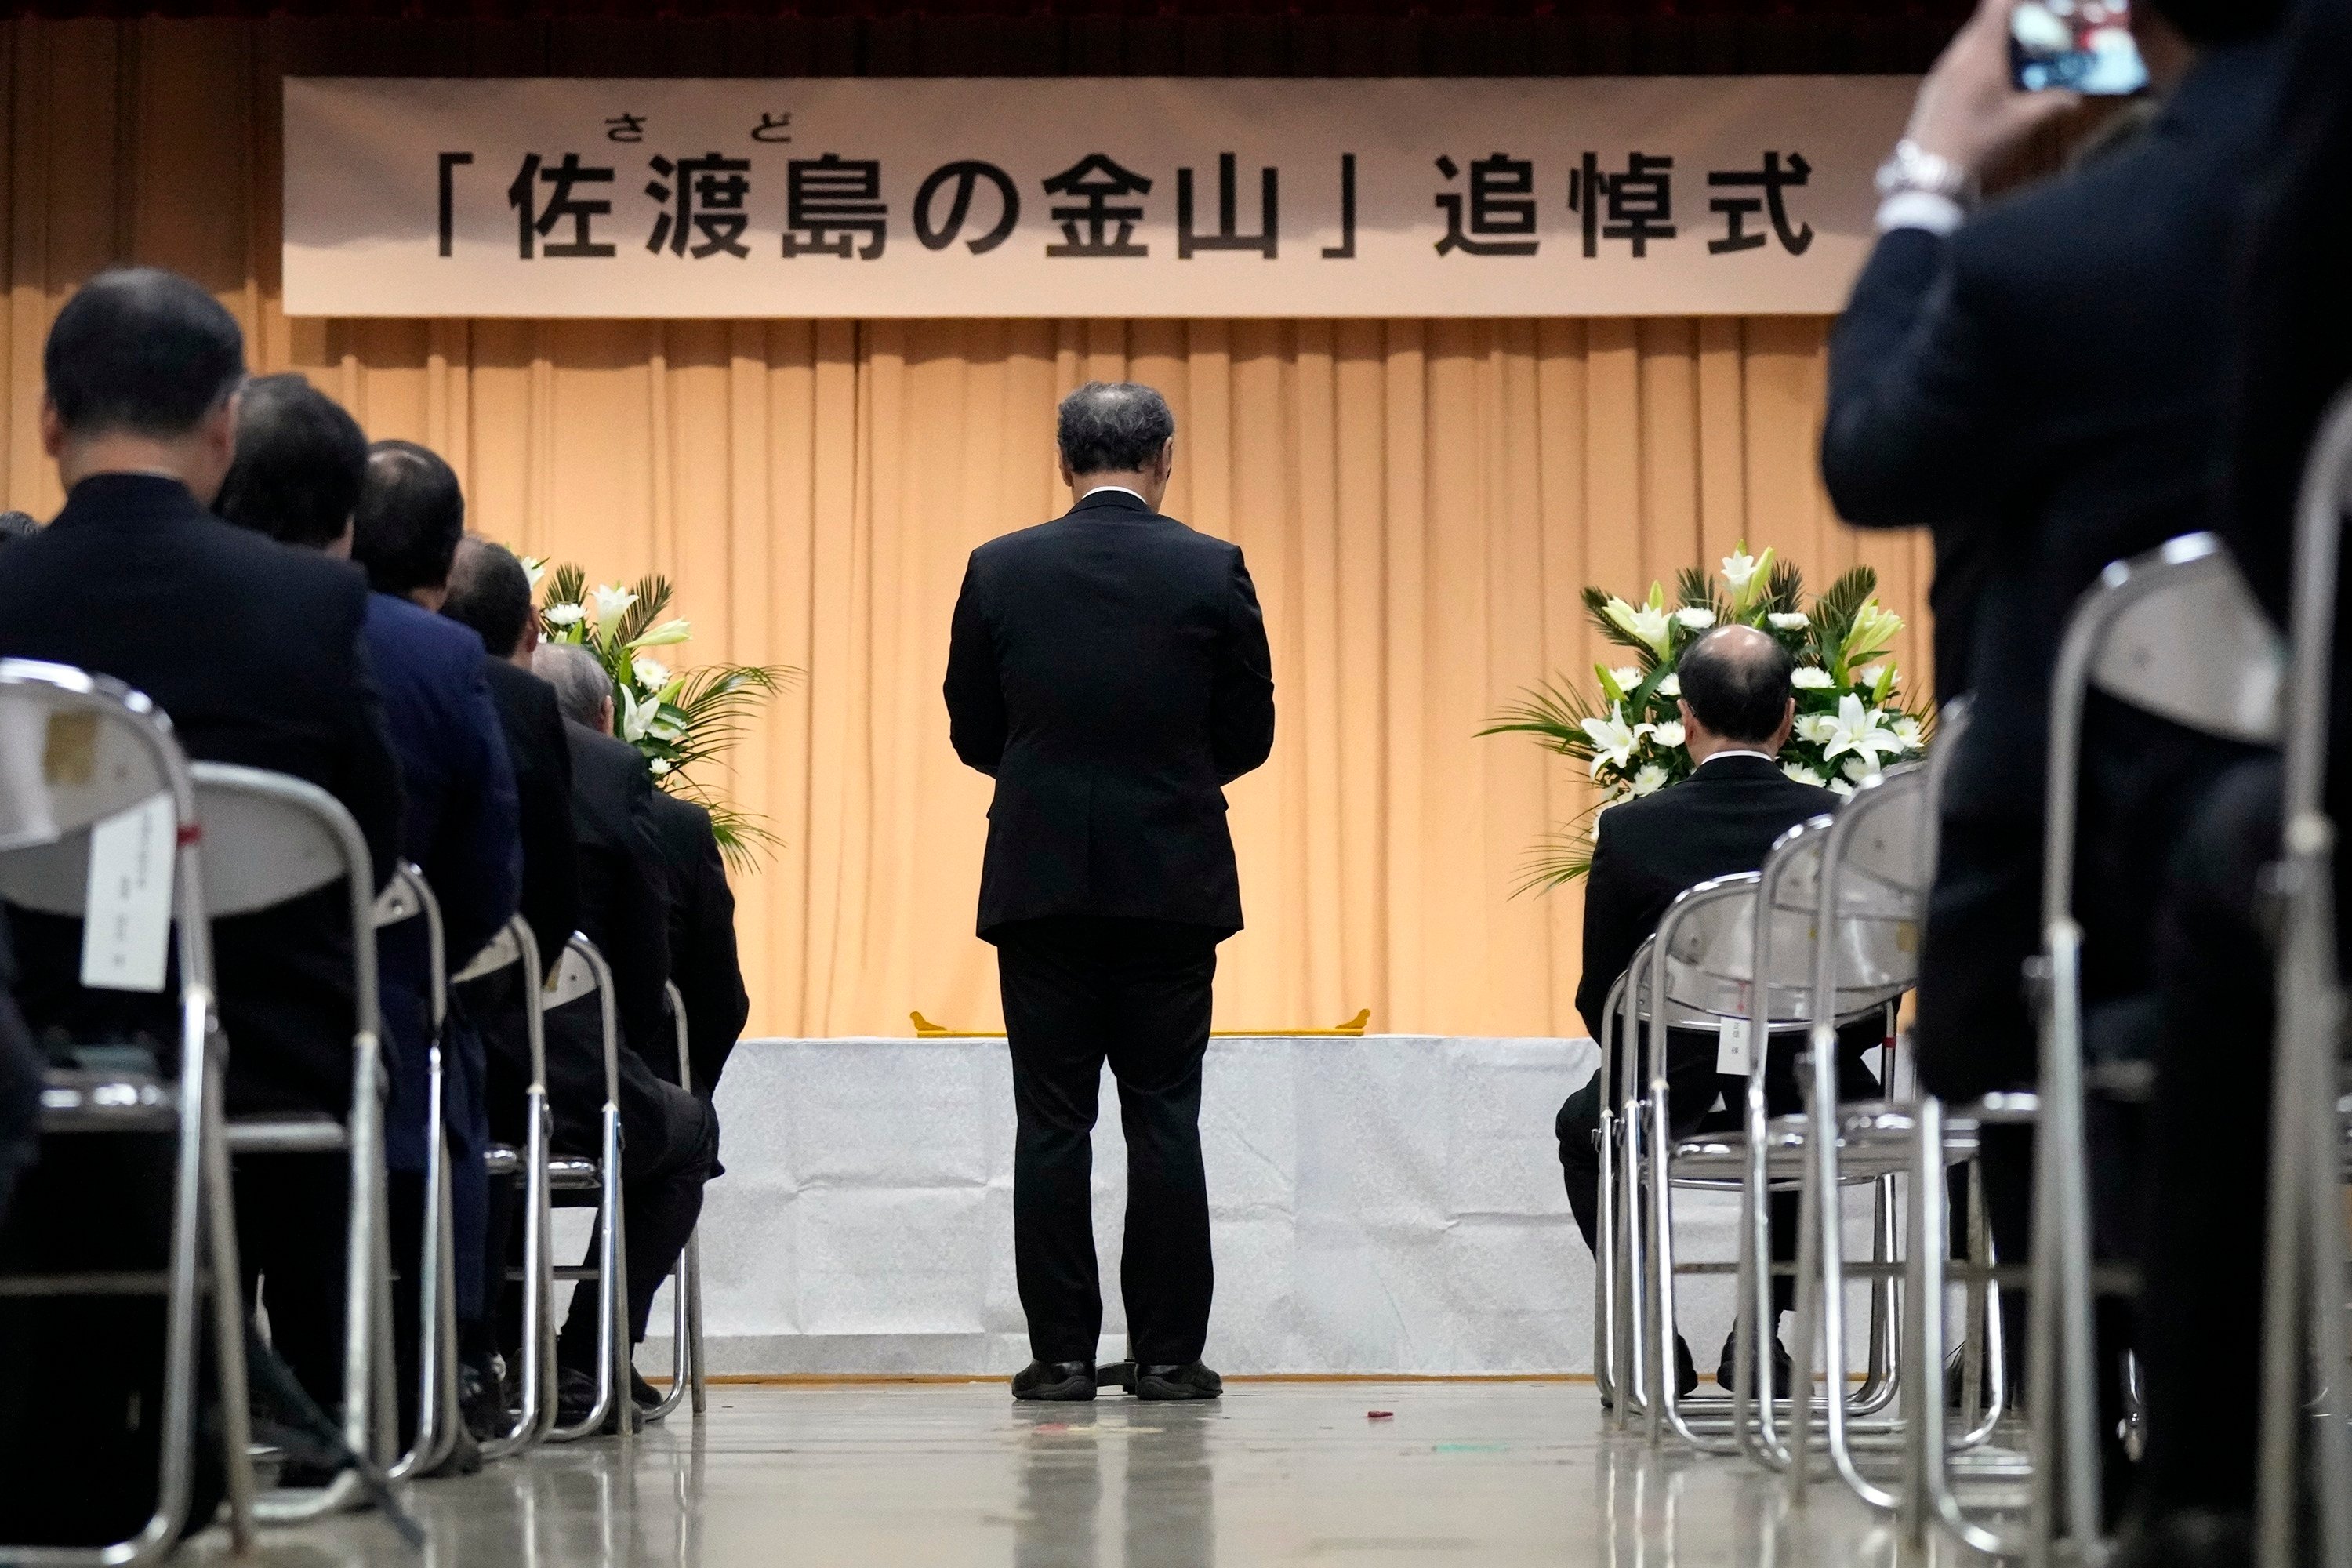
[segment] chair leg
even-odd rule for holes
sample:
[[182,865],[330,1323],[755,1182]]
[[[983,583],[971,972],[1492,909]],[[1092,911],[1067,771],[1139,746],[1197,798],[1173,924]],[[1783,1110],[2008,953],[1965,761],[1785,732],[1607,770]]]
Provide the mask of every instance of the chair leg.
[[245,1348],[245,1321],[230,1170],[222,1120],[220,1072],[208,1061],[208,1100],[202,1121],[205,1204],[208,1232],[206,1249],[211,1284],[210,1307],[221,1414],[223,1458],[233,1553],[239,1558],[251,1554],[256,1542],[256,1480],[251,1452],[251,1423]]
[[703,1277],[700,1266],[698,1233],[689,1238],[686,1253],[690,1264],[688,1300],[687,1336],[691,1353],[690,1367],[691,1414],[698,1419],[707,1414],[707,1364],[704,1342]]

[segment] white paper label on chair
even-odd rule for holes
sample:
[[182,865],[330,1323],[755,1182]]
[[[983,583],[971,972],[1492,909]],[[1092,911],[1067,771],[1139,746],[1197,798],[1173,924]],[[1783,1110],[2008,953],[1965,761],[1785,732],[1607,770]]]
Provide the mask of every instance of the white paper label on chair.
[[1745,1077],[1751,1071],[1751,1019],[1725,1016],[1718,1019],[1718,1048],[1716,1068],[1717,1075]]
[[172,886],[176,834],[173,803],[168,794],[160,795],[96,824],[91,833],[80,981],[87,987],[152,993],[164,989],[172,907]]

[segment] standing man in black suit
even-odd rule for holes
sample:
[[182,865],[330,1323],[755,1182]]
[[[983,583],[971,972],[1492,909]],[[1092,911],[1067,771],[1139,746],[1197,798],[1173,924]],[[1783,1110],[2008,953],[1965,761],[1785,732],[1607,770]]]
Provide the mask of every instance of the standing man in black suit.
[[[653,785],[644,758],[612,734],[613,682],[594,656],[578,646],[543,645],[534,667],[555,688],[572,752],[575,835],[580,861],[583,930],[611,963],[625,1039],[619,1057],[628,1298],[633,1346],[645,1337],[655,1292],[675,1266],[694,1228],[717,1158],[719,1124],[709,1100],[673,1083],[677,1056],[663,989],[669,976],[667,886],[651,821]],[[594,1150],[604,1090],[600,1035],[593,999],[583,999],[547,1015],[548,1071],[558,1146],[576,1152]],[[595,1318],[587,1292],[578,1293],[558,1344],[564,1421],[582,1420],[593,1397]],[[659,1402],[633,1373],[632,1395],[641,1408]]]
[[[1602,1040],[1608,994],[1678,895],[1702,881],[1759,868],[1773,843],[1790,827],[1837,807],[1834,793],[1785,776],[1777,759],[1794,722],[1793,660],[1774,638],[1751,627],[1725,626],[1692,643],[1677,666],[1685,742],[1696,765],[1692,777],[1654,794],[1609,806],[1598,819],[1585,892],[1583,961],[1576,1004],[1594,1039]],[[1668,1118],[1676,1137],[1701,1130],[1720,1103],[1727,1126],[1737,1127],[1747,1091],[1745,1077],[1723,1070],[1717,1037],[1675,1028],[1667,1035]],[[1555,1122],[1568,1198],[1588,1247],[1593,1244],[1599,1199],[1598,1131],[1606,1087],[1598,1074],[1563,1104]],[[1845,1099],[1867,1096],[1878,1087],[1860,1057],[1885,1037],[1885,1019],[1876,1013],[1840,1030],[1839,1089]],[[1802,1108],[1796,1065],[1802,1037],[1792,1034],[1774,1038],[1767,1057],[1766,1098],[1770,1114],[1785,1114]],[[1793,1258],[1797,1219],[1795,1194],[1779,1194],[1771,1205],[1774,1257]],[[1689,1349],[1676,1335],[1679,1391],[1689,1393],[1698,1381]],[[1724,1388],[1733,1386],[1736,1345],[1727,1339],[1717,1376]],[[1775,1387],[1785,1394],[1789,1357],[1774,1338]],[[1636,1050],[1621,1038],[1617,1053],[1620,1074],[1633,1071]],[[1775,1280],[1775,1303],[1785,1310],[1793,1280]]]
[[1174,421],[1164,399],[1149,386],[1092,383],[1069,395],[1057,412],[1061,476],[1076,503],[1063,519],[994,540],[973,552],[954,616],[945,694],[958,755],[996,781],[980,897],[979,934],[997,946],[1018,1114],[1014,1203],[1017,1278],[1035,1360],[1012,1384],[1016,1399],[1091,1400],[1101,1308],[1088,1185],[1100,1075],[1107,1058],[1118,1080],[1129,1167],[1122,1283],[1139,1397],[1215,1398],[1222,1381],[1202,1363],[1213,1287],[1208,1205],[1197,1127],[1217,943],[1242,927],[1238,881],[1222,786],[1265,762],[1275,734],[1271,660],[1255,594],[1239,549],[1158,514],[1172,471]]

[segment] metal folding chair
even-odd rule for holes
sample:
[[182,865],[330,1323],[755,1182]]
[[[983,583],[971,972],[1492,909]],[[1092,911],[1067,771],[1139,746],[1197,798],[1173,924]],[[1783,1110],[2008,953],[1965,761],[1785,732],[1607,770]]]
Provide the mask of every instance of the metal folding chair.
[[588,937],[575,931],[540,1002],[542,1013],[593,994],[598,1002],[605,1088],[601,1117],[600,1154],[593,1158],[559,1154],[549,1161],[550,1193],[591,1194],[598,1212],[598,1243],[595,1264],[553,1268],[554,1279],[578,1283],[593,1279],[598,1292],[598,1394],[591,1412],[575,1425],[551,1426],[547,1440],[568,1443],[594,1434],[618,1407],[617,1429],[625,1436],[632,1426],[625,1406],[630,1398],[631,1351],[627,1318],[618,1058],[620,1036],[612,974],[604,958]]
[[[227,1122],[228,1149],[247,1154],[342,1152],[349,1161],[343,1425],[345,1440],[356,1455],[383,1455],[391,1449],[389,1240],[385,1215],[380,1016],[373,870],[365,838],[340,801],[312,784],[267,771],[199,761],[191,769],[196,788],[206,907],[213,919],[257,912],[341,881],[346,887],[354,968],[354,1071],[352,1106],[346,1121],[320,1113],[236,1117]],[[263,1522],[298,1522],[334,1510],[353,1500],[360,1478],[347,1469],[324,1487],[285,1489],[261,1498],[257,1506]]]
[[426,1162],[419,1258],[418,1397],[416,1427],[409,1447],[387,1470],[394,1481],[432,1473],[454,1451],[460,1422],[455,1278],[453,1192],[445,1115],[446,1079],[444,1051],[448,988],[443,919],[437,900],[417,867],[403,862],[377,899],[373,915],[379,933],[420,918],[425,923],[429,967],[427,1035]]
[[[702,1341],[702,1311],[698,1227],[686,1243],[671,1284],[673,1316],[673,1374],[669,1390],[656,1405],[644,1413],[648,1422],[663,1419],[674,1411],[690,1389],[692,1414],[698,1418],[706,1413],[707,1394]],[[684,999],[674,983],[666,983],[666,997],[674,1026],[678,1061],[678,1084],[690,1092],[693,1089],[688,1025]]]
[[[2316,1479],[2317,1560],[2331,1568],[2352,1568],[2352,1438],[2347,1438],[2345,1259],[2343,1191],[2347,1176],[2342,1039],[2346,1005],[2336,951],[2333,876],[2335,826],[2325,806],[2336,597],[2344,515],[2352,505],[2352,393],[2339,394],[2320,427],[2298,499],[2284,766],[2283,942],[2279,960],[2265,1292],[2257,1552],[2262,1568],[2286,1568],[2297,1561],[2297,1487],[2307,1469]],[[2306,1405],[2306,1378],[2316,1407]]]
[[526,1147],[493,1143],[485,1152],[486,1172],[492,1176],[523,1176],[523,1264],[503,1276],[518,1279],[523,1287],[520,1410],[510,1429],[479,1445],[484,1460],[495,1460],[542,1442],[555,1420],[553,1331],[550,1307],[553,1287],[550,1173],[551,1118],[548,1104],[539,951],[531,928],[516,915],[454,979],[463,984],[516,966],[524,979],[520,990],[530,1059],[530,1078],[525,1092]]
[[173,952],[178,963],[179,1061],[176,1079],[109,1070],[50,1073],[43,1092],[41,1131],[49,1138],[114,1132],[177,1133],[166,1267],[160,1275],[0,1276],[0,1291],[13,1297],[155,1294],[164,1299],[164,1354],[157,1503],[145,1525],[121,1542],[85,1548],[0,1545],[0,1558],[27,1568],[149,1563],[172,1550],[187,1521],[193,1479],[199,1298],[209,1300],[232,1531],[239,1554],[250,1550],[256,1516],[240,1283],[222,1109],[222,1078],[204,866],[198,849],[197,788],[166,718],[147,698],[119,682],[64,666],[0,659],[0,899],[39,912],[79,918],[89,910],[90,833],[103,824],[161,798],[169,810]]

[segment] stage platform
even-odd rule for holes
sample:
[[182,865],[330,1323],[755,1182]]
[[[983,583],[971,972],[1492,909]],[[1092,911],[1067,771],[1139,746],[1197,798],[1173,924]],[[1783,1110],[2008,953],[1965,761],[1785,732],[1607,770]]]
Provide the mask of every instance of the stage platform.
[[[1228,1373],[1463,1375],[1586,1373],[1592,1357],[1591,1263],[1566,1206],[1552,1130],[1558,1107],[1596,1068],[1591,1040],[1374,1036],[1217,1038],[1208,1055],[1202,1120],[1218,1280],[1208,1359]],[[718,1097],[726,1175],[710,1188],[702,1229],[709,1365],[719,1373],[1005,1374],[1028,1359],[1012,1261],[1013,1110],[1007,1054],[1002,1039],[834,1039],[747,1041],[732,1058]],[[1124,1354],[1124,1317],[1117,1300],[1125,1152],[1108,1077],[1096,1141],[1095,1215],[1108,1300],[1103,1358]],[[1737,1201],[1702,1195],[1682,1199],[1685,1256],[1732,1256]],[[1730,1320],[1727,1281],[1694,1280],[1683,1323],[1708,1367]],[[658,1342],[640,1360],[648,1370],[666,1364]]]

